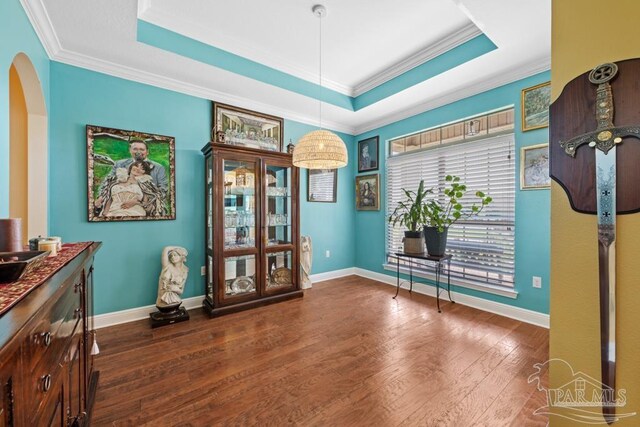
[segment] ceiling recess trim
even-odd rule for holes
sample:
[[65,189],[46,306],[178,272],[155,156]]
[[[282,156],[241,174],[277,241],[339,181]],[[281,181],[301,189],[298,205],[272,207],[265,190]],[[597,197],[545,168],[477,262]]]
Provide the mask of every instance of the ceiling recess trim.
[[186,36],[148,22],[137,19],[137,41],[144,44],[211,66],[303,95],[314,99],[318,99],[352,112],[354,99],[346,95],[326,88],[322,88],[316,83],[305,80],[276,69]]
[[[192,38],[203,43],[208,44],[205,36],[211,29],[198,23],[192,22],[177,16],[171,15],[151,6],[150,0],[139,0],[138,5],[138,19],[166,29],[170,28],[187,29],[184,31],[176,31],[187,37]],[[256,49],[252,46],[233,38],[235,48],[233,53],[246,58],[250,58],[259,63],[266,64],[268,59],[272,59],[277,58],[278,65],[277,69],[283,72],[310,82],[318,82],[319,76],[317,72],[307,70],[289,61],[273,52],[266,54],[260,50]],[[322,86],[348,96],[353,97],[353,87],[322,77]]]
[[551,61],[550,57],[544,57],[533,61],[523,66],[499,74],[478,84],[473,84],[442,96],[397,112],[386,116],[382,118],[355,126],[355,134],[356,136],[382,127],[449,104],[517,81],[550,70],[551,68]]
[[399,76],[404,73],[427,62],[440,55],[482,34],[484,34],[472,23],[463,27],[424,49],[419,51],[394,65],[375,75],[357,84],[352,91],[354,98]]

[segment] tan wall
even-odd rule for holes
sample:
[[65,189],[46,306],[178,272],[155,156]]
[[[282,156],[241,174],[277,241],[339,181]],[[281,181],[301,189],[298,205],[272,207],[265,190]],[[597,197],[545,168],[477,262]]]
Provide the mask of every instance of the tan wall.
[[[558,184],[553,183],[551,191],[551,279],[550,312],[551,318],[550,357],[565,359],[577,371],[582,371],[595,378],[600,378],[600,362],[597,230],[595,215],[583,215],[572,211],[565,193]],[[618,0],[604,2],[600,0],[552,0],[552,95],[555,100],[569,81],[602,63],[640,57],[640,37],[638,31],[638,18],[640,14],[640,0]],[[617,386],[627,390],[627,404],[620,412],[639,412],[636,416],[613,424],[620,427],[640,425],[640,319],[640,263],[637,258],[640,253],[640,214],[617,216],[617,302],[618,306],[617,359]],[[555,371],[552,366],[550,374],[551,388],[559,387],[572,379],[565,372]],[[576,426],[575,422],[551,416],[551,426]]]
[[24,241],[28,241],[28,122],[28,114],[23,89],[16,68],[12,64],[9,75],[10,97],[10,168],[9,185],[10,189],[9,210],[10,218],[22,218],[22,233]]

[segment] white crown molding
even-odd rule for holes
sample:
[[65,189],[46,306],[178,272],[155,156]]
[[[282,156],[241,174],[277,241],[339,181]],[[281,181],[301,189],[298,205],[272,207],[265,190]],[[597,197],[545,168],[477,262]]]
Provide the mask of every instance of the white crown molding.
[[495,76],[480,83],[464,87],[456,91],[450,92],[445,95],[414,106],[379,119],[355,126],[355,136],[359,135],[416,115],[478,94],[531,76],[546,71],[550,70],[551,65],[550,58],[546,57],[541,59],[527,64],[523,66]]
[[[195,85],[182,81],[141,70],[97,58],[61,49],[52,59],[59,62],[121,78],[197,97],[234,105],[240,107],[257,111],[267,111],[271,114],[313,126],[318,126],[318,117],[310,117],[284,109],[245,98],[236,96]],[[354,127],[340,123],[323,120],[323,127],[329,129],[353,135]]]
[[42,1],[36,0],[19,0],[29,20],[44,48],[50,60],[53,59],[61,49],[61,45],[47,11]]
[[[224,38],[229,44],[233,44],[234,48],[232,54],[236,55],[272,68],[285,73],[302,79],[314,84],[318,83],[319,77],[318,73],[310,71],[272,52],[267,53],[230,36],[225,35]],[[150,0],[141,0],[144,6],[139,3],[138,12],[138,18],[144,21],[209,45],[207,34],[211,32],[210,28],[158,10],[154,10],[150,5]],[[353,96],[353,87],[322,77],[322,86],[348,96]],[[265,64],[272,64],[277,62],[277,67]]]
[[356,97],[382,84],[387,82],[416,67],[421,65],[438,56],[482,34],[482,33],[472,22],[465,26],[423,49],[379,73],[357,84],[353,89],[353,96]]
[[139,17],[145,14],[150,10],[151,6],[151,0],[138,0],[137,11],[137,16]]
[[[550,316],[546,314],[484,299],[453,291],[451,291],[452,297],[456,304],[460,304],[496,314],[545,328],[549,329]],[[396,277],[359,268],[355,268],[355,274],[359,276],[367,278],[389,285],[397,287]],[[435,287],[420,283],[414,282],[412,291],[429,296],[436,298]],[[442,313],[447,311],[445,306]],[[442,301],[446,301],[445,297]]]

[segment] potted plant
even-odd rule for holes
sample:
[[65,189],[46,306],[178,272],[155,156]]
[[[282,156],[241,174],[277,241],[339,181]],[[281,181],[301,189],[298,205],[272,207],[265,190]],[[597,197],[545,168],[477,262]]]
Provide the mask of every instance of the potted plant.
[[389,217],[389,221],[394,227],[398,224],[407,228],[404,233],[405,237],[403,240],[405,253],[424,253],[424,237],[422,231],[418,229],[423,223],[422,219],[424,207],[424,201],[427,195],[431,190],[424,190],[424,181],[421,181],[417,191],[402,189],[406,195],[406,199],[398,203],[394,211]]
[[[479,190],[475,194],[479,201],[470,205],[464,206],[461,201],[464,196],[468,191],[467,186],[460,182],[460,178],[456,176],[447,175],[445,180],[448,185],[442,191],[444,198],[439,198],[427,200],[424,204],[422,214],[427,251],[429,255],[438,256],[444,255],[446,246],[448,228],[461,219],[467,219],[478,215],[487,205],[491,203],[492,198]],[[433,189],[427,191],[433,194]]]

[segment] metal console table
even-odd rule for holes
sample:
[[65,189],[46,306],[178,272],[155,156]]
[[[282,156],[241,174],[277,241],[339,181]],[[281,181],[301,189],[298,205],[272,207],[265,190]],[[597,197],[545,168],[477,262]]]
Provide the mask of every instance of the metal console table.
[[411,294],[413,283],[413,269],[414,265],[424,266],[428,264],[420,261],[428,261],[433,264],[436,277],[436,296],[438,313],[441,313],[440,304],[440,292],[445,290],[443,286],[441,289],[440,282],[443,268],[446,264],[447,280],[447,288],[446,288],[449,300],[452,304],[456,302],[451,299],[450,288],[450,266],[452,255],[432,256],[425,253],[413,253],[397,252],[393,255],[397,258],[397,288],[395,296],[393,298],[395,299],[398,295],[401,283],[400,278],[400,260],[404,260],[408,263],[410,280],[409,281],[410,286],[409,291]]

